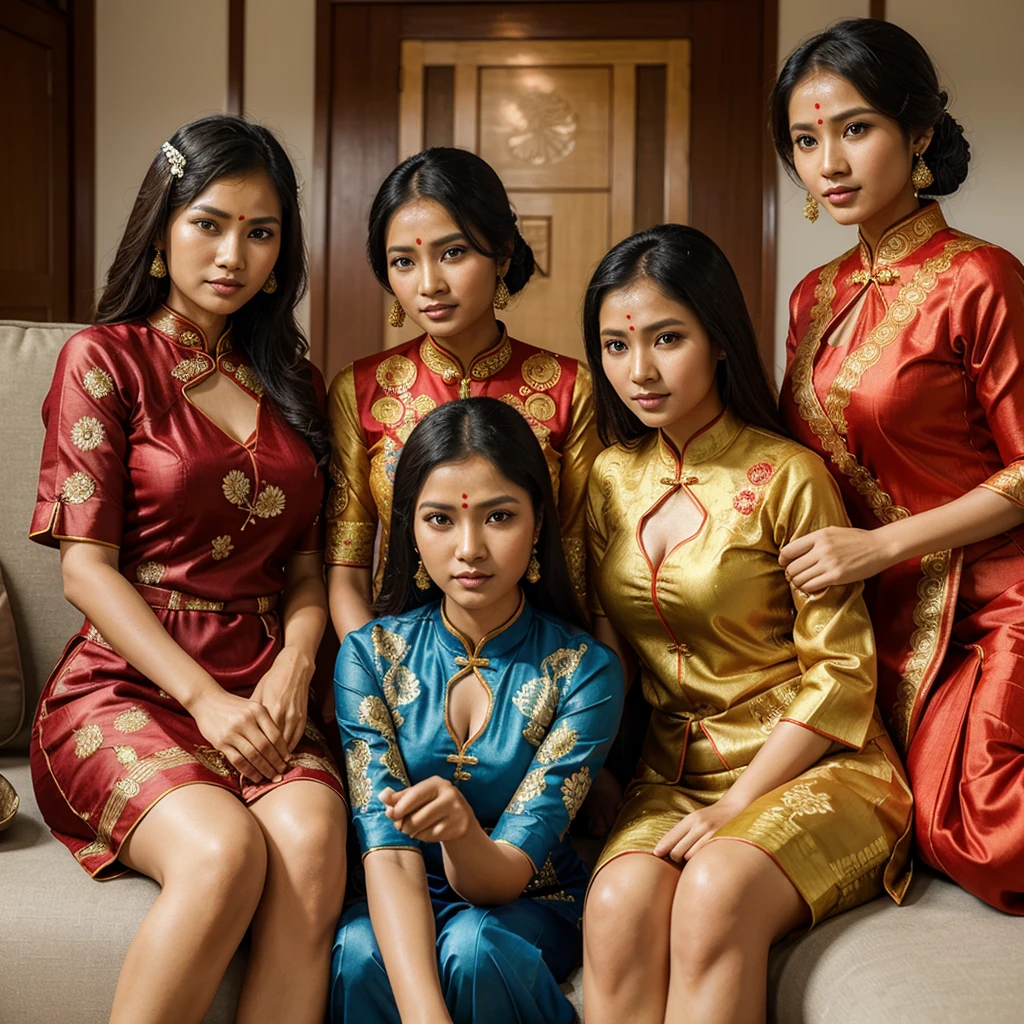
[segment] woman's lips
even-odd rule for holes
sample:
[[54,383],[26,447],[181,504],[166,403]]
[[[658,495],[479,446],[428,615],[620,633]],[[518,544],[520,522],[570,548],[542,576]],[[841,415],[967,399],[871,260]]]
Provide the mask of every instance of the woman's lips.
[[463,575],[453,577],[457,582],[469,589],[477,589],[492,578],[490,575]]
[[423,314],[433,321],[440,321],[445,319],[455,311],[456,307],[453,305],[439,306],[429,307],[423,310]]
[[634,399],[641,407],[647,411],[657,410],[667,399],[669,395],[645,395],[639,396]]
[[226,296],[231,296],[237,293],[244,286],[239,282],[210,281],[208,283],[219,295]]
[[858,190],[853,189],[830,192],[825,195],[830,204],[838,206],[851,201],[856,195]]

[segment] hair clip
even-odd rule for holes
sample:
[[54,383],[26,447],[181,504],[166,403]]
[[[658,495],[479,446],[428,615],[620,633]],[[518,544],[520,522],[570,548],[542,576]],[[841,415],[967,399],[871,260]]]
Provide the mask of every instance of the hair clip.
[[183,154],[168,142],[164,142],[161,148],[170,166],[170,173],[180,179],[183,177],[186,160]]

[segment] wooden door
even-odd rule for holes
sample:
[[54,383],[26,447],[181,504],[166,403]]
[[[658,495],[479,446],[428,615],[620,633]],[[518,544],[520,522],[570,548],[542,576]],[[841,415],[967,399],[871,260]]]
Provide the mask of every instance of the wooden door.
[[[689,40],[618,40],[510,41],[404,40],[401,50],[401,87],[398,159],[403,159],[429,145],[452,145],[478,153],[495,169],[508,191],[521,231],[534,250],[535,273],[524,291],[501,316],[515,337],[583,359],[579,313],[584,289],[595,266],[610,246],[651,222],[688,221]],[[638,178],[637,157],[653,133],[660,160],[645,159]],[[388,346],[413,338],[419,329],[413,324],[385,336]],[[649,71],[659,72],[660,96],[636,83]],[[661,117],[644,117],[652,104]]]

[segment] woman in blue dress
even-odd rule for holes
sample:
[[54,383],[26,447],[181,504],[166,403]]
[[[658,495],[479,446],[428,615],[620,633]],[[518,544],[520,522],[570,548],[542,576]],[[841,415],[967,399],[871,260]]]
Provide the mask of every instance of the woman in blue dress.
[[446,403],[422,419],[404,448],[395,479],[391,543],[377,610],[382,617],[345,637],[336,665],[335,694],[354,823],[363,854],[367,900],[350,907],[342,918],[333,951],[331,1021],[409,1021],[557,1024],[574,1020],[574,1011],[558,987],[577,959],[587,872],[566,835],[616,732],[624,692],[616,655],[585,633],[558,534],[557,511],[542,450],[524,420],[510,405],[485,397]]

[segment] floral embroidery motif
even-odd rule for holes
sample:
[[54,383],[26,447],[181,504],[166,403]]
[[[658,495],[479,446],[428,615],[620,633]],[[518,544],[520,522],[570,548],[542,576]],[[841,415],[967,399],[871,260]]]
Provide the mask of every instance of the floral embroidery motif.
[[209,369],[210,364],[206,357],[201,355],[179,362],[171,371],[171,375],[181,381],[185,382]]
[[534,418],[539,421],[545,421],[551,419],[555,415],[557,410],[554,402],[547,394],[535,394],[526,400],[525,405],[526,410]]
[[166,566],[160,563],[153,561],[147,561],[139,565],[136,569],[136,578],[139,583],[147,585],[156,585],[160,583],[166,570]]
[[521,370],[524,381],[536,391],[547,391],[556,385],[561,377],[562,369],[560,364],[554,356],[545,352],[539,352],[529,357],[523,362]]
[[201,337],[195,332],[190,330],[186,330],[181,332],[177,339],[181,343],[189,347],[203,347],[203,343]]
[[262,398],[265,393],[265,389],[263,384],[254,370],[246,364],[242,364],[235,369],[234,375],[237,380],[250,391],[254,393],[257,397]]
[[332,470],[333,485],[330,489],[326,511],[328,518],[335,519],[341,516],[348,505],[349,499],[349,489],[347,479],[338,470],[337,474]]
[[509,804],[506,809],[506,813],[515,814],[523,814],[526,807],[531,801],[544,792],[547,787],[544,768],[535,768],[526,775],[515,792]]
[[747,473],[747,477],[751,484],[756,486],[760,486],[767,482],[773,474],[774,468],[771,463],[765,462],[761,462],[751,467]]
[[224,495],[229,502],[246,510],[249,515],[242,527],[243,530],[254,517],[265,519],[274,517],[282,513],[285,507],[286,499],[284,492],[275,485],[265,483],[254,504],[248,500],[253,485],[243,471],[236,469],[230,471],[221,482]]
[[83,375],[82,384],[87,393],[95,399],[101,399],[113,393],[114,387],[113,379],[108,372],[97,366],[93,366]]
[[124,733],[132,733],[138,731],[151,721],[151,716],[144,710],[136,705],[133,706],[117,715],[113,723],[116,731]]
[[583,766],[582,768],[565,779],[561,787],[562,800],[567,812],[569,823],[571,824],[583,803],[591,787],[592,781],[589,766]]
[[93,496],[96,488],[95,482],[89,475],[82,471],[76,471],[66,478],[62,487],[62,496],[64,501],[70,504],[79,504],[83,503]]
[[267,484],[259,495],[254,507],[257,516],[261,518],[271,518],[275,517],[283,512],[286,504],[284,492],[278,486]]
[[100,446],[104,438],[104,429],[102,423],[97,418],[85,416],[78,419],[71,429],[70,436],[71,443],[82,451],[90,451]]
[[134,763],[139,760],[137,750],[132,745],[114,745],[113,749],[116,757],[119,763],[126,766]]
[[362,699],[359,706],[359,723],[368,724],[378,731],[387,744],[387,749],[380,759],[380,763],[386,768],[391,775],[406,786],[410,785],[397,745],[394,724],[390,713],[382,700],[375,696],[367,696]]
[[352,522],[330,522],[328,528],[327,555],[329,562],[359,566],[367,566],[371,564],[376,530],[376,524]]
[[212,558],[219,561],[228,558],[234,547],[230,534],[226,534],[214,538],[211,543],[212,549]]
[[758,497],[756,493],[748,489],[743,489],[733,498],[733,505],[734,509],[744,515],[751,515],[754,511],[757,503]]
[[781,795],[781,801],[784,807],[791,812],[790,819],[800,816],[833,813],[830,794],[813,792],[814,782],[800,782]]
[[196,759],[206,768],[221,777],[228,777],[232,775],[233,769],[222,752],[208,745],[197,745],[194,752]]
[[348,785],[348,794],[353,808],[361,812],[367,811],[372,795],[372,784],[367,771],[372,757],[369,746],[363,739],[356,739],[347,748],[345,756]]
[[88,758],[100,748],[104,739],[102,731],[99,725],[91,723],[78,730],[74,730],[75,740],[75,753],[78,758],[83,759]]
[[758,724],[760,731],[766,735],[770,733],[800,691],[801,685],[799,681],[792,681],[766,692],[748,702],[748,709],[750,714]]
[[416,364],[406,357],[401,355],[392,355],[383,360],[376,369],[376,378],[378,383],[384,391],[393,394],[410,389],[417,376]]
[[570,728],[568,724],[564,722],[550,732],[536,752],[536,760],[542,764],[550,764],[567,755],[574,747],[578,738],[577,730]]
[[530,881],[524,890],[524,895],[528,895],[541,890],[559,887],[560,883],[555,870],[552,857],[549,853],[542,867]]
[[541,664],[542,675],[525,683],[513,697],[513,703],[524,716],[531,720],[522,734],[527,741],[537,747],[544,739],[556,711],[560,694],[559,682],[563,681],[568,684],[588,647],[584,642],[576,649],[559,649],[544,659]]
[[376,624],[371,631],[375,657],[378,661],[378,671],[382,668],[379,658],[393,663],[384,673],[381,686],[386,700],[392,712],[392,719],[396,728],[401,727],[404,723],[404,718],[398,710],[399,706],[409,704],[420,695],[420,682],[409,668],[401,663],[408,652],[408,645],[405,639],[399,635],[388,631]]

